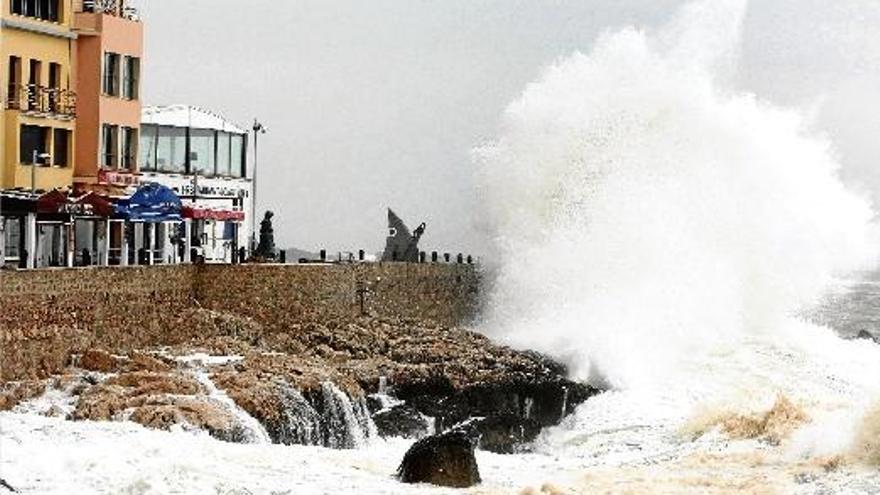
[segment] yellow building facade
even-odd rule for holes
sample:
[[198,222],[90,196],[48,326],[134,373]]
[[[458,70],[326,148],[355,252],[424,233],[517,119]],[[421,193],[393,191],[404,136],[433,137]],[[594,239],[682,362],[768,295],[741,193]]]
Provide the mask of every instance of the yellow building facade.
[[0,189],[50,190],[71,188],[74,176],[76,111],[75,72],[77,51],[76,36],[73,26],[75,13],[73,0],[0,0],[0,89],[3,95],[3,129],[0,133],[0,156],[3,160],[0,169]]

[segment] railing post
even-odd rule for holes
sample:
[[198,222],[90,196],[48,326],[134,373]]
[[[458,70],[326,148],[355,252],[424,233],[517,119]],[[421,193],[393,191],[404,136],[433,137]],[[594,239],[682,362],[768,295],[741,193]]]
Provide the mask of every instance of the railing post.
[[185,264],[189,264],[193,262],[191,253],[192,245],[192,219],[188,218],[184,220],[184,257],[183,261]]
[[26,262],[26,267],[32,269],[36,267],[37,237],[37,230],[36,213],[29,213],[27,216],[25,228]]
[[[121,249],[120,266],[129,266],[130,247],[129,243],[129,221],[125,221],[121,223],[122,238],[121,236]],[[135,259],[135,265],[137,260]]]
[[109,266],[109,256],[111,244],[111,223],[109,217],[103,221],[103,229],[104,235],[101,241],[101,252],[99,258],[99,266]]

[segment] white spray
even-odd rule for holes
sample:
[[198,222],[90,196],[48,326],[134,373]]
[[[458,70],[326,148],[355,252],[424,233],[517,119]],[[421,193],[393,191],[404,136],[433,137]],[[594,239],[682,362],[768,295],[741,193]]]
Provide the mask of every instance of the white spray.
[[839,166],[828,142],[810,133],[801,114],[776,108],[752,96],[719,87],[735,62],[745,0],[699,1],[685,8],[675,21],[657,34],[629,29],[602,35],[588,54],[577,53],[553,65],[506,110],[499,139],[475,151],[501,261],[486,320],[486,330],[513,343],[546,351],[568,360],[579,376],[605,380],[616,388],[650,387],[668,378],[682,360],[745,337],[774,333],[801,307],[813,303],[836,273],[862,267],[869,257],[871,208],[865,200],[847,190],[837,178]]

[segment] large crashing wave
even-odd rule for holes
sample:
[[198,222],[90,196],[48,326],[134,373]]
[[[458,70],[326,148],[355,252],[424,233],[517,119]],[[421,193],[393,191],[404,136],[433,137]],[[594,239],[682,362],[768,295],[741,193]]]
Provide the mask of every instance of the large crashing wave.
[[567,359],[580,377],[600,378],[619,388],[649,386],[667,377],[681,359],[747,335],[771,334],[798,310],[815,301],[836,273],[863,267],[872,251],[869,235],[872,212],[867,200],[846,189],[838,179],[839,166],[829,142],[809,132],[804,117],[724,86],[735,65],[745,0],[711,0],[690,4],[662,31],[650,33],[632,27],[600,36],[590,53],[575,53],[552,66],[506,110],[499,139],[475,151],[501,261],[487,314],[486,330],[517,345],[540,349]]

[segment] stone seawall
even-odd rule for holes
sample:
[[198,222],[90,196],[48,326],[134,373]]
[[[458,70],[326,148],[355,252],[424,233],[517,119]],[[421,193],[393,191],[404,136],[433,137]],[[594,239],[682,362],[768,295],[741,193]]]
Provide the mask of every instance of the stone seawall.
[[468,265],[380,263],[341,265],[227,265],[94,268],[0,272],[0,381],[45,377],[62,369],[71,355],[96,346],[123,352],[138,348],[179,344],[204,334],[205,328],[190,321],[195,308],[206,308],[255,319],[268,332],[294,332],[299,325],[332,321],[342,324],[356,319],[363,311],[374,316],[416,318],[444,325],[466,324],[478,311],[480,277],[476,267]]

